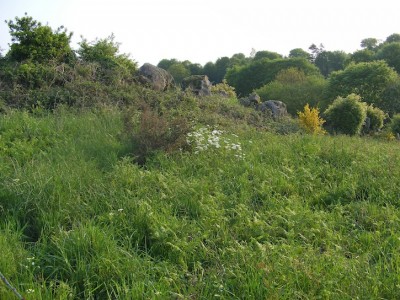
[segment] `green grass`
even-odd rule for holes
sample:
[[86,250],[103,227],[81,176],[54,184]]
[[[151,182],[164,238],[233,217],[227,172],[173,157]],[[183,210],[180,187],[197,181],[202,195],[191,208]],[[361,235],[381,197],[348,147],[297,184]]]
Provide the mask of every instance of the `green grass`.
[[[232,138],[232,134],[238,134],[235,143],[240,143],[245,158],[235,156],[235,150],[210,148],[202,152],[159,153],[149,158],[144,167],[140,167],[128,156],[129,146],[123,135],[123,113],[114,107],[80,112],[61,108],[52,113],[11,111],[0,118],[0,270],[27,299],[358,299],[400,299],[400,158],[399,143],[363,138],[339,136],[279,135],[263,130],[241,129],[214,118],[215,124],[225,125],[221,138]],[[0,299],[14,299],[12,294],[1,282]],[[202,115],[204,122],[211,119],[210,115]],[[241,107],[235,114],[242,115]]]

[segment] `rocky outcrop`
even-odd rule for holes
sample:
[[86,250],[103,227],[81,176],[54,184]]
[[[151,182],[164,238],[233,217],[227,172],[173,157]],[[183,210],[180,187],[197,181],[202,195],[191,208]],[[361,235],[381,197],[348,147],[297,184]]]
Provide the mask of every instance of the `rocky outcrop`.
[[163,69],[148,63],[145,63],[139,70],[139,81],[144,84],[148,85],[155,90],[160,91],[164,91],[174,86],[174,80],[171,74],[167,71]]
[[257,110],[264,112],[270,111],[274,119],[282,117],[287,115],[287,111],[286,104],[281,101],[273,100],[269,100],[261,103],[261,101],[260,96],[256,93],[252,93],[247,97],[239,99],[239,103],[246,107],[252,107]]
[[239,99],[239,101],[243,106],[248,107],[252,107],[256,109],[257,109],[261,102],[260,96],[256,93],[252,93],[247,97]]
[[211,95],[211,88],[212,84],[211,83],[206,75],[193,75],[183,79],[182,84],[182,89],[185,90],[189,90],[195,94],[199,96],[207,96]]
[[275,100],[269,100],[262,103],[258,106],[258,110],[260,110],[263,112],[267,110],[268,109],[272,112],[272,116],[275,118],[279,118],[287,115],[287,111],[286,104],[281,101]]

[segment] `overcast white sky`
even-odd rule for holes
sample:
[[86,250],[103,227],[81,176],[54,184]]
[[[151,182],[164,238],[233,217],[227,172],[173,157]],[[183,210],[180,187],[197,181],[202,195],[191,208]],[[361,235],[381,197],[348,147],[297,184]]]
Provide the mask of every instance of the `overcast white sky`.
[[174,58],[204,64],[223,56],[230,56],[240,52],[248,56],[253,48],[258,51],[267,49],[287,56],[291,49],[300,48],[307,50],[312,43],[318,44],[323,43],[326,50],[342,50],[346,52],[353,52],[358,49],[362,39],[372,37],[383,40],[392,33],[400,33],[399,5],[397,0],[382,0],[378,1],[364,0],[245,0],[122,0],[106,1],[102,0],[0,0],[0,48],[7,49],[11,39],[8,32],[8,26],[2,21],[21,17],[26,12],[35,19],[56,29],[61,24],[74,33],[72,47],[77,48],[76,44],[82,35],[90,41],[96,38],[105,38],[114,32],[117,42],[121,42],[120,51],[128,54],[141,65],[146,62],[156,64],[163,58]]

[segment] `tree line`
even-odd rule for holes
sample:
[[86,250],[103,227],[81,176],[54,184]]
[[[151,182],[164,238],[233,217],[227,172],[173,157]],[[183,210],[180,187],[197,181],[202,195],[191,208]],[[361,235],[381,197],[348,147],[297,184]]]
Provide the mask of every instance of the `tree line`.
[[[268,50],[254,51],[248,56],[242,53],[235,54],[230,57],[221,57],[204,65],[176,59],[161,59],[157,65],[172,74],[177,84],[190,75],[207,75],[214,84],[225,82],[235,88],[237,95],[243,97],[255,91],[260,95],[262,100],[277,99],[286,102],[290,113],[294,114],[307,104],[326,108],[338,96],[345,97],[352,93],[359,95],[365,103],[373,104],[381,108],[391,115],[400,112],[400,34],[394,33],[382,41],[372,38],[367,38],[361,41],[361,49],[351,53],[340,51],[326,51],[323,45],[313,44],[306,50],[300,48],[292,49],[287,57]],[[113,35],[93,41],[82,39],[77,50],[73,50],[70,45],[72,34],[62,26],[54,30],[26,15],[6,21],[12,38],[9,51],[0,57],[0,101],[16,106],[22,106],[27,100],[31,105],[40,95],[36,95],[32,90],[48,89],[47,98],[53,93],[53,99],[57,94],[60,99],[47,100],[47,102],[74,102],[72,96],[82,96],[76,87],[65,93],[72,83],[93,92],[103,92],[106,86],[126,86],[134,84],[137,70],[137,63],[127,55],[119,53],[119,46]],[[58,88],[64,88],[64,91],[53,91]]]

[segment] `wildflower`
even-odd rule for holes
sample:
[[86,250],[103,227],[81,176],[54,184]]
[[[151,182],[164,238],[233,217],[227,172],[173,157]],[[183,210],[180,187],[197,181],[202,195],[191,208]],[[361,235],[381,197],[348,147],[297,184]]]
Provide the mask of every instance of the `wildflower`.
[[33,289],[27,289],[26,292],[28,294],[33,293],[36,291]]
[[213,148],[218,149],[223,148],[228,151],[235,151],[237,157],[243,157],[242,153],[241,143],[233,141],[239,137],[235,134],[231,134],[229,138],[223,135],[224,131],[216,129],[210,130],[208,125],[207,127],[203,127],[187,135],[187,141],[189,145],[194,145],[194,153],[197,154],[200,152],[208,150]]

